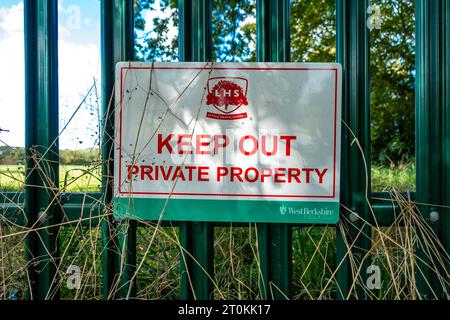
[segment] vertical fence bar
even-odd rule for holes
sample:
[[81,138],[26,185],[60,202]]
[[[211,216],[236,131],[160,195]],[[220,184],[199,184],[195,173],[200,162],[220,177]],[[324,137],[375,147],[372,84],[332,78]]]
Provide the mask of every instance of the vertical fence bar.
[[58,290],[54,288],[56,284],[56,269],[59,263],[58,229],[56,225],[60,217],[58,207],[59,160],[58,149],[58,94],[57,5],[57,0],[26,0],[24,4],[25,38],[25,147],[27,160],[25,186],[25,209],[27,220],[27,228],[40,228],[40,231],[31,231],[27,236],[25,246],[26,257],[28,261],[27,275],[29,280],[29,287],[28,298],[33,299],[59,298]]
[[[342,64],[343,74],[342,119],[344,123],[342,127],[341,172],[341,203],[355,212],[366,221],[372,221],[365,198],[366,192],[370,195],[370,124],[369,113],[370,109],[369,92],[369,39],[366,21],[367,0],[336,0],[336,37],[337,61]],[[347,298],[356,276],[358,279],[355,293],[358,298],[364,298],[363,286],[365,281],[367,259],[361,264],[361,260],[370,248],[371,236],[371,228],[359,220],[351,222],[347,211],[341,216],[342,226],[346,231],[342,233],[339,227],[337,231],[337,265],[340,266],[337,273],[338,293],[338,298],[343,299]],[[364,163],[362,154],[354,140],[355,136],[361,145],[367,165],[367,173]],[[348,245],[352,245],[351,258],[348,254]],[[354,264],[349,260],[354,258]],[[368,183],[366,185],[366,174]],[[351,129],[353,135],[347,127]]]
[[[291,294],[292,264],[292,227],[288,224],[257,224],[258,242],[258,251],[261,271],[260,282],[260,291],[263,299],[283,299],[290,298]],[[289,62],[290,58],[290,0],[257,0],[257,61]]]
[[[442,27],[443,33],[441,38],[443,43],[441,51],[443,67],[442,69],[443,93],[443,112],[442,116],[443,134],[442,138],[443,148],[443,172],[442,177],[444,177],[442,185],[442,203],[447,206],[442,208],[441,220],[440,239],[448,255],[450,252],[450,172],[450,53],[450,0],[444,0],[442,6]],[[449,273],[450,267],[450,263],[448,260],[444,267]],[[447,285],[446,289],[447,295],[450,291],[450,285]],[[443,293],[442,298],[446,298]]]
[[[450,111],[449,96],[449,36],[449,23],[450,1],[416,0],[416,116],[416,200],[419,204],[418,209],[432,231],[438,235],[448,254],[449,251],[449,209],[441,206],[450,204],[448,192],[450,183],[449,140],[449,115]],[[417,269],[416,273],[418,290],[421,299],[444,298],[448,297],[448,290],[445,295],[443,289],[449,290],[448,284],[443,286],[437,276],[437,272],[441,272],[444,278],[448,283],[448,260],[443,268],[438,262],[434,253],[424,245],[428,242],[419,232],[419,244],[417,250]],[[430,215],[433,211],[439,213],[439,221],[430,222]]]
[[[194,299],[203,300],[211,299],[212,289],[212,283],[208,275],[212,278],[213,274],[214,250],[213,246],[214,240],[214,230],[212,224],[201,222],[182,222],[179,227],[180,239],[182,247],[193,256],[191,257],[183,251],[181,253],[180,270],[181,274],[181,299],[188,300]],[[212,61],[211,29],[211,1],[207,0],[179,0],[179,59],[182,61]]]
[[[120,61],[128,61],[134,58],[133,0],[101,0],[101,37],[102,111],[102,184],[103,200],[109,210],[107,214],[112,214],[112,206],[110,206],[114,193],[113,184],[114,163],[113,159],[114,137],[114,94],[115,64]],[[102,222],[103,256],[103,295],[105,299],[112,298],[127,298],[129,291],[132,297],[135,292],[135,284],[129,281],[135,272],[136,250],[136,222],[127,220],[116,223],[112,217],[108,215]]]

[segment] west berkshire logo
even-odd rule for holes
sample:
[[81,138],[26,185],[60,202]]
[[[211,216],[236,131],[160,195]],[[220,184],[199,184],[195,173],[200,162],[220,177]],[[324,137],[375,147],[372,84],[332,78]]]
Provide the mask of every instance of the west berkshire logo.
[[283,205],[279,207],[280,213],[282,215],[286,215],[288,208],[284,205]]
[[207,112],[206,117],[221,120],[234,120],[247,118],[247,112],[236,113],[243,106],[248,106],[247,96],[248,84],[248,80],[240,77],[216,77],[208,79],[207,87],[208,91],[206,104],[209,106],[213,106],[219,113],[211,112]]

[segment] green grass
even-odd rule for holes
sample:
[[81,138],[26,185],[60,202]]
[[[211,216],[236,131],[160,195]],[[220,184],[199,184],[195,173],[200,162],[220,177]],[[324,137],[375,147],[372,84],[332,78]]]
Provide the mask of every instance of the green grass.
[[0,191],[5,192],[15,192],[23,190],[24,180],[24,172],[25,168],[23,166],[5,165],[0,165]]
[[101,166],[92,167],[71,165],[66,165],[64,166],[60,166],[60,188],[66,192],[90,192],[99,191],[101,186]]
[[416,176],[415,163],[411,161],[410,163],[396,167],[391,168],[382,166],[372,165],[371,175],[372,191],[384,191],[389,189],[394,188],[399,191],[415,191],[415,182]]
[[[219,299],[261,299],[261,291],[259,287],[259,268],[257,256],[257,231],[253,225],[247,228],[235,227],[216,227],[214,234],[214,298]],[[294,299],[336,299],[336,286],[334,272],[337,268],[336,257],[336,228],[313,227],[293,227],[292,249],[292,273],[293,282],[292,291]],[[60,245],[63,256],[61,267],[62,279],[60,296],[64,299],[100,299],[102,290],[102,251],[101,230],[99,226],[90,227],[74,226],[60,228]],[[177,228],[160,228],[150,247],[150,240],[156,230],[151,226],[137,228],[137,265],[140,266],[136,279],[138,286],[138,297],[142,299],[177,299],[180,293],[179,276],[180,251],[178,242]],[[27,282],[23,257],[22,235],[9,238],[1,244],[5,252],[10,252],[4,260],[8,283],[4,293],[0,289],[0,299],[7,297],[12,288],[19,288],[23,293]],[[78,166],[60,166],[60,189],[64,192],[85,192],[98,191],[100,187],[100,172],[98,167]],[[413,163],[399,168],[389,168],[372,166],[372,189],[377,192],[394,187],[402,191],[415,191],[415,168]],[[0,170],[0,192],[15,192],[23,190],[24,167],[1,165]],[[65,283],[67,267],[74,264],[83,270],[82,290],[76,291],[67,289]],[[381,265],[385,265],[383,250],[378,243],[372,250],[373,259],[379,259]],[[6,235],[19,231],[16,226],[2,230]],[[389,276],[383,282],[383,286],[390,286]],[[390,288],[385,288],[381,292],[392,292]],[[401,256],[399,264],[403,261]],[[399,253],[408,252],[404,250]]]
[[[99,166],[66,165],[62,165],[59,168],[60,186],[61,192],[94,192],[100,190],[101,182],[101,174]],[[25,166],[9,165],[0,165],[0,192],[17,192],[23,190],[25,175]]]

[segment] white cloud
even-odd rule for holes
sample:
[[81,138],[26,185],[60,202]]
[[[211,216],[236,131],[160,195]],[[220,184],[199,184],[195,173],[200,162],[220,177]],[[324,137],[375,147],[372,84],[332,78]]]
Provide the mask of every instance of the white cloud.
[[[11,146],[24,146],[24,45],[23,22],[23,2],[9,7],[0,7],[0,128],[11,130],[0,134],[0,139]],[[61,123],[68,119],[80,102],[82,97],[93,83],[93,78],[99,79],[100,70],[99,45],[95,43],[83,43],[71,41],[72,36],[71,32],[79,32],[79,30],[71,30],[59,25],[59,62],[60,114]],[[86,127],[94,120],[89,111],[83,108],[73,121],[67,132],[60,140],[60,148],[75,148],[78,144],[77,138],[86,142],[80,147],[87,147],[92,146],[93,142],[92,132],[88,131]]]
[[[94,44],[79,45],[62,39],[59,43],[59,62],[60,120],[60,129],[67,122],[92,85],[94,80],[99,81],[100,73],[99,47]],[[71,149],[93,147],[95,138],[97,138],[95,133],[98,129],[96,126],[98,122],[96,110],[91,110],[88,105],[82,107],[60,138],[60,148],[65,149],[69,148]],[[95,99],[92,99],[92,104],[95,105]],[[100,89],[99,84],[97,84],[98,91]],[[79,144],[82,140],[83,144]]]
[[0,7],[0,33],[6,33],[23,32],[23,3],[19,1],[19,3],[10,7],[11,8]]
[[[16,146],[24,146],[24,44],[23,33],[23,4],[19,3],[8,8],[0,7],[0,128],[7,129],[11,132],[0,132],[0,139],[9,145]],[[4,145],[1,141],[0,145]]]

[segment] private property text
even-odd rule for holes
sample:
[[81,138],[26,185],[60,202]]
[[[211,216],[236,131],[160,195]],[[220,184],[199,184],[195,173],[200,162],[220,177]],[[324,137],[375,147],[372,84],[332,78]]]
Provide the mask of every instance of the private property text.
[[[258,182],[262,183],[305,184],[315,183],[322,184],[325,176],[330,170],[325,167],[318,168],[314,167],[259,167],[252,166],[248,167],[219,165],[212,168],[207,165],[161,165],[157,164],[147,165],[134,164],[127,165],[127,180],[156,181],[174,181],[178,179],[182,181],[191,181],[206,182],[210,181],[223,182],[247,182],[251,183]],[[181,134],[158,134],[156,141],[156,154],[183,155],[208,156],[220,154],[230,145],[231,137],[227,135],[211,135],[203,134],[199,135]],[[244,156],[252,156],[258,154],[265,157],[291,157],[293,144],[298,141],[297,137],[292,135],[266,136],[243,135],[235,140],[237,152]]]

